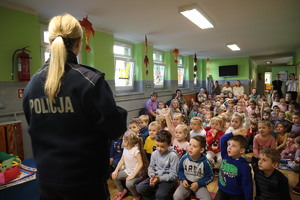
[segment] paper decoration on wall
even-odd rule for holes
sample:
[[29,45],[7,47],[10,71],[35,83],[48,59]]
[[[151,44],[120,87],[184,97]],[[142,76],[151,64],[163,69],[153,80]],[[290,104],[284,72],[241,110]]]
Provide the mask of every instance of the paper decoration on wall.
[[178,63],[178,59],[179,51],[176,47],[173,51],[174,58],[176,59],[174,61],[177,65]]
[[146,66],[146,75],[148,75],[148,68],[149,60],[147,55],[148,53],[148,46],[147,37],[145,34],[145,54],[144,63]]
[[94,37],[94,34],[95,32],[92,26],[92,23],[88,20],[88,16],[84,18],[83,18],[82,22],[80,19],[79,21],[81,26],[84,28],[86,40],[86,45],[85,49],[90,53],[91,49],[88,44],[88,42],[92,33],[93,37]]
[[210,60],[208,57],[206,60],[206,70],[208,74],[210,71],[210,66],[209,68]]
[[208,57],[206,60],[206,64],[209,65],[210,63],[210,59]]
[[195,52],[194,59],[194,78],[198,77],[197,76],[197,57]]

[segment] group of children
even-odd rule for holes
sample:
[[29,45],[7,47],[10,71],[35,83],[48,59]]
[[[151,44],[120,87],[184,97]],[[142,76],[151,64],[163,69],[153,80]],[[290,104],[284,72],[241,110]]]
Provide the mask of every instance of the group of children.
[[[290,199],[288,182],[286,177],[276,169],[283,158],[288,162],[288,166],[295,170],[299,170],[300,150],[300,113],[290,109],[294,104],[287,106],[283,116],[279,117],[279,113],[283,112],[274,105],[272,109],[265,99],[239,97],[235,99],[230,96],[223,96],[199,98],[201,102],[193,102],[189,115],[180,107],[184,108],[175,99],[168,108],[160,101],[156,119],[149,124],[149,118],[146,114],[134,119],[128,124],[128,130],[122,138],[112,141],[110,158],[113,169],[112,178],[119,192],[115,199],[120,200],[130,191],[134,200],[138,200],[143,196],[153,199],[185,199],[193,194],[200,200],[210,200],[211,196],[206,187],[217,174],[219,189],[214,200],[253,199],[253,186],[251,169],[244,153],[254,153],[251,160],[256,188],[256,194],[255,199]],[[296,186],[293,191],[300,194],[300,186]]]

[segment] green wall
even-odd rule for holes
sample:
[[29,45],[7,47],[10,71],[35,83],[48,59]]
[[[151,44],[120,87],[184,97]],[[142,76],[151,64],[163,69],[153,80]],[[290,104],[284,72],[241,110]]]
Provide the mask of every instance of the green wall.
[[92,49],[90,53],[88,53],[85,49],[85,40],[83,40],[82,49],[82,63],[96,68],[100,70],[106,74],[105,77],[106,80],[114,80],[114,63],[113,48],[114,40],[113,35],[101,32],[96,31],[94,37],[91,37],[89,41],[89,45]]
[[[0,15],[1,33],[0,42],[1,46],[0,51],[0,81],[11,81],[11,58],[14,51],[25,46],[30,46],[31,66],[31,76],[41,67],[40,30],[40,22],[37,15],[14,10],[0,6]],[[212,75],[215,80],[237,80],[235,79],[245,80],[257,77],[265,71],[274,71],[273,75],[279,71],[287,69],[288,73],[296,72],[296,68],[286,66],[270,68],[267,66],[258,66],[252,63],[248,57],[241,57],[239,58],[215,59],[210,59],[209,63],[204,59],[198,59],[197,64],[197,73],[199,81],[205,81],[208,75]],[[85,50],[85,44],[83,41],[82,50],[82,63],[92,66],[104,72],[107,80],[114,80],[114,59],[113,50],[114,38],[112,34],[95,31],[95,37],[91,37],[89,44],[92,50],[89,54]],[[144,63],[145,51],[145,43],[135,44],[129,43],[133,48],[133,57],[136,61],[136,81],[149,81],[153,80],[153,46],[148,44],[148,52],[149,64],[148,69],[149,73],[146,76],[146,68]],[[175,62],[172,50],[163,52],[164,58],[164,62],[166,65],[166,80],[177,80],[177,66]],[[236,63],[239,67],[239,76],[226,78],[218,76],[218,67],[221,65],[232,65]],[[186,68],[186,79],[193,80],[193,56],[183,56],[183,63]],[[300,48],[295,53],[293,60],[294,65],[300,63]],[[15,72],[18,70],[15,66]]]
[[289,75],[291,73],[295,73],[296,71],[296,70],[295,66],[275,66],[273,67],[272,68],[272,80],[275,80],[276,78],[276,74],[281,71],[287,71],[287,75]]
[[[33,58],[30,60],[31,66],[31,75],[35,73],[41,66],[40,34],[39,20],[37,15],[30,14],[6,8],[0,6],[0,15],[1,33],[0,42],[1,46],[0,51],[0,81],[11,81],[11,76],[12,56],[15,50],[22,48],[26,46],[30,46],[28,49],[31,51],[30,56]],[[17,68],[15,65],[15,81],[18,79],[17,74]]]
[[[210,59],[209,63],[208,61],[207,63],[206,59],[201,62],[203,67],[202,72],[204,73],[202,76],[202,80],[205,80],[207,75],[211,75],[214,79],[215,80],[234,80],[241,79],[241,80],[245,79],[249,79],[250,72],[249,59],[248,57],[241,57],[240,58],[236,58],[216,59]],[[223,66],[221,65],[238,65],[238,76],[236,77],[219,77],[219,66]],[[208,69],[209,67],[209,71]]]
[[271,66],[273,67],[266,65],[260,65],[257,67],[257,71],[259,78],[259,79],[264,77],[264,72],[272,72],[272,80],[275,80],[276,76],[277,73],[281,71],[287,71],[288,75],[291,73],[296,73],[296,67],[294,66]]
[[300,63],[300,47],[295,53],[294,57],[293,58],[293,62],[296,66],[297,65]]

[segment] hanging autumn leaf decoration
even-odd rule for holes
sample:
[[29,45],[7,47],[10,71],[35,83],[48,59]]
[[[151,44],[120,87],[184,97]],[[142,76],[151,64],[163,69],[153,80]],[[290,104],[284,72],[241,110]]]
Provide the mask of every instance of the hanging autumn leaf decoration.
[[207,66],[206,70],[208,74],[210,71],[210,66],[209,68],[210,60],[209,58],[206,59],[206,64],[207,65],[206,68]]
[[177,59],[178,59],[179,51],[176,47],[173,51],[174,58],[175,58],[174,62],[177,64],[178,64],[178,60]]
[[197,57],[195,53],[194,58],[194,78],[198,77],[197,76],[197,64],[196,66],[197,62]]
[[148,53],[148,46],[147,37],[145,34],[145,54],[144,63],[146,67],[146,75],[148,75],[148,68],[149,60],[147,55]]
[[210,59],[208,57],[206,60],[206,64],[209,65],[210,63]]
[[88,44],[89,38],[90,40],[90,35],[92,34],[94,38],[94,34],[95,32],[92,26],[92,23],[88,20],[88,16],[84,18],[83,18],[82,22],[81,20],[79,20],[80,24],[84,29],[86,38],[86,45],[85,49],[90,53],[91,49]]

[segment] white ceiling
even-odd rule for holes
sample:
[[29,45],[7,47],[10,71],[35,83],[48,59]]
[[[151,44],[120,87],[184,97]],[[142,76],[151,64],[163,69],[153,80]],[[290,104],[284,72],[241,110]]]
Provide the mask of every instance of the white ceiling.
[[[157,49],[170,51],[175,48],[179,49],[181,55],[193,55],[196,53],[198,58],[208,58],[213,59],[217,58],[250,57],[258,64],[264,64],[270,60],[275,64],[286,64],[292,57],[296,50],[300,48],[300,0],[182,0],[50,0],[0,0],[5,7],[20,8],[35,13],[42,19],[49,19],[55,15],[67,12],[73,15],[78,19],[88,16],[93,25],[96,30],[103,31],[114,34],[115,38],[137,43],[143,42],[146,34],[149,43]],[[202,30],[182,16],[178,11],[178,6],[188,5],[196,2],[213,20],[215,24],[215,28],[211,29]],[[225,44],[235,42],[240,46],[241,51],[237,52],[230,51]]]

